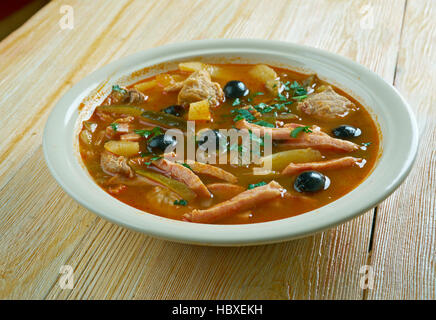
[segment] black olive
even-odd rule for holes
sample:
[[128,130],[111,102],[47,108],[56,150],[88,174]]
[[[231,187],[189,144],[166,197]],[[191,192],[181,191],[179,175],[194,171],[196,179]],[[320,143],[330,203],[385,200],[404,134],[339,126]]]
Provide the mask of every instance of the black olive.
[[147,146],[147,150],[152,153],[157,153],[159,154],[165,152],[166,148],[170,146],[174,146],[178,143],[177,142],[176,138],[172,136],[168,136],[164,134],[159,135],[155,136],[148,142]]
[[182,105],[171,105],[161,110],[161,112],[162,112],[173,115],[179,117],[180,117],[184,114],[185,110]]
[[325,189],[327,178],[322,173],[315,171],[307,171],[300,174],[296,179],[294,183],[294,187],[296,191],[301,192],[314,192]]
[[334,135],[335,136],[339,138],[345,139],[357,137],[361,135],[361,130],[358,128],[348,125],[341,125],[333,130],[332,132]]
[[248,94],[250,92],[249,91],[244,83],[240,81],[236,80],[232,80],[227,83],[224,87],[224,92],[226,97],[232,99],[239,98]]
[[216,146],[216,150],[220,148],[220,142],[221,140],[222,148],[225,150],[228,144],[227,137],[225,136],[217,130],[204,130],[204,131],[200,133],[200,136],[197,141],[198,141],[199,148],[204,149],[208,148],[207,147],[206,142],[208,142],[210,138],[211,139],[215,139]]

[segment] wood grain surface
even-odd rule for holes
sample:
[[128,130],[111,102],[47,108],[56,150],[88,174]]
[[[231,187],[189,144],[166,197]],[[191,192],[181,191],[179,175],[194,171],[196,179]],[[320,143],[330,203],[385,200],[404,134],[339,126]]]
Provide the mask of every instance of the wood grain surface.
[[[436,137],[434,108],[436,21],[434,0],[380,0],[368,1],[328,0],[295,1],[283,0],[266,1],[258,0],[176,0],[92,0],[51,1],[24,25],[0,43],[0,163],[0,298],[43,299],[337,299],[436,299],[435,208],[436,180],[435,143]],[[66,195],[51,176],[44,162],[41,144],[42,130],[48,115],[56,102],[72,85],[91,72],[121,57],[164,44],[204,38],[260,38],[295,42],[327,50],[348,57],[372,70],[394,85],[412,105],[417,114],[422,137],[418,159],[410,176],[397,191],[377,208],[345,224],[307,238],[274,245],[234,248],[215,248],[177,244],[155,239],[117,226],[95,216]],[[74,10],[74,29],[62,30],[59,26],[60,6],[70,4]],[[60,267],[69,264],[74,270],[74,289],[60,289]],[[366,264],[374,269],[374,287],[365,289],[361,285],[361,268]]]

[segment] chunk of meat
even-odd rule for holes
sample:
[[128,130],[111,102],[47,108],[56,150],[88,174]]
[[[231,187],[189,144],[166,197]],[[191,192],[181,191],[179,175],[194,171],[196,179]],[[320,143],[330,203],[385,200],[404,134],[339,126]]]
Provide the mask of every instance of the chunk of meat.
[[165,87],[164,91],[168,92],[180,90],[178,97],[178,104],[185,105],[203,100],[209,100],[210,106],[216,106],[224,100],[224,94],[222,89],[218,83],[212,81],[209,73],[205,70],[201,70],[193,73],[185,80],[169,86]]
[[134,172],[131,168],[127,163],[127,159],[123,156],[118,156],[107,151],[101,152],[100,163],[102,170],[105,172],[112,175],[115,174],[122,174],[131,178],[135,176]]
[[136,89],[129,89],[125,95],[124,100],[125,101],[129,103],[136,104],[145,102],[148,98],[149,97],[145,95],[141,92]]
[[[312,132],[300,132],[296,138],[291,138],[283,142],[284,145],[296,147],[301,148],[306,148],[310,147],[316,149],[322,150],[326,150],[338,152],[351,152],[355,151],[359,149],[358,145],[350,141],[334,138],[323,132],[322,132],[318,126],[313,126],[310,128]],[[293,130],[297,127],[302,125],[299,124],[286,124],[283,128]]]
[[188,168],[180,164],[168,160],[164,158],[157,160],[153,161],[153,165],[163,171],[167,174],[172,178],[181,182],[185,184],[199,196],[204,197],[211,197],[211,194],[207,188],[196,174]]
[[219,198],[225,200],[229,199],[247,190],[243,187],[239,185],[228,183],[213,183],[213,184],[206,185],[209,190],[214,196]]
[[344,157],[342,158],[318,162],[296,163],[290,163],[282,172],[282,174],[287,175],[293,175],[304,171],[311,170],[321,170],[338,169],[347,167],[352,166],[363,160],[361,158],[349,157]]
[[105,103],[109,105],[114,104],[126,103],[137,104],[145,102],[148,98],[149,97],[145,95],[141,92],[136,89],[132,88],[133,89],[128,89],[124,87],[120,87],[121,91],[115,91],[113,90],[110,95],[106,98]]
[[267,128],[249,122],[245,120],[240,120],[234,125],[239,129],[248,129],[261,136],[264,136],[268,131],[273,140],[283,140],[283,145],[301,148],[312,148],[322,150],[327,150],[339,152],[352,152],[358,149],[358,145],[348,141],[334,138],[323,132],[316,126],[311,127],[311,132],[300,132],[296,138],[291,137],[291,132],[296,128],[304,125],[291,123],[292,124],[285,124],[283,128]]
[[315,118],[322,120],[330,120],[347,116],[350,111],[354,111],[355,106],[350,100],[345,97],[338,94],[333,90],[331,86],[327,86],[327,87],[324,91],[312,94],[308,96],[305,100],[298,103],[297,109]]
[[183,220],[198,223],[211,223],[217,220],[222,219],[262,204],[268,201],[279,198],[283,195],[284,191],[280,184],[272,180],[269,184],[245,191],[239,194],[231,199],[218,204],[208,209],[202,210],[196,209],[187,214],[183,215]]

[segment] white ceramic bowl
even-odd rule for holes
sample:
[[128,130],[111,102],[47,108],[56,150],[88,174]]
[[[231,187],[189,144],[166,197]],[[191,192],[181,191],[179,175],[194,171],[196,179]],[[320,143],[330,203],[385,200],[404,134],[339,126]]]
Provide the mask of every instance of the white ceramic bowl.
[[[52,111],[46,125],[43,138],[43,148],[48,167],[57,181],[68,194],[85,207],[113,223],[156,237],[180,242],[207,245],[242,245],[263,244],[293,239],[315,233],[342,223],[359,215],[376,205],[390,195],[406,177],[410,170],[417,152],[418,132],[416,121],[410,107],[394,88],[377,75],[357,63],[337,55],[316,49],[290,43],[261,40],[236,40],[206,40],[167,45],[135,54],[111,63],[86,77],[65,94]],[[298,216],[270,222],[244,225],[208,225],[177,221],[146,213],[120,202],[103,191],[92,179],[84,167],[79,155],[77,134],[80,128],[80,121],[88,117],[94,107],[100,103],[109,92],[113,83],[131,83],[167,69],[175,69],[177,61],[193,59],[209,62],[229,62],[266,63],[308,73],[315,72],[323,79],[328,81],[354,96],[371,112],[378,123],[382,136],[382,154],[375,168],[362,184],[341,198],[325,206]],[[79,110],[79,105],[83,102],[85,106]]]

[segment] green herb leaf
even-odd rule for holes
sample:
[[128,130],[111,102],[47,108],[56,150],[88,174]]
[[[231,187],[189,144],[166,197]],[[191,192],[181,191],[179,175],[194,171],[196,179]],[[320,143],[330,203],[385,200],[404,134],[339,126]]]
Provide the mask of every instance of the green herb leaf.
[[112,87],[112,91],[118,92],[123,94],[127,93],[127,91],[119,86],[120,85],[113,85]]
[[307,133],[313,132],[312,131],[309,126],[304,126],[302,127],[298,127],[291,131],[290,136],[294,138],[297,138],[298,134],[303,131]]
[[276,127],[272,124],[266,121],[262,120],[254,122],[254,124],[260,125],[260,126],[273,128]]
[[300,101],[308,97],[306,96],[308,95],[304,95],[300,96],[296,96],[292,97],[292,99]]
[[368,146],[372,144],[372,142],[365,142],[367,143],[362,143],[363,146]]
[[236,98],[232,104],[232,106],[236,106],[241,104],[241,102],[239,98]]
[[249,189],[247,190],[253,189],[260,186],[266,185],[267,183],[263,181],[260,182],[255,184],[249,184],[247,189]]
[[115,132],[118,130],[118,124],[116,123],[111,123],[110,125]]
[[282,83],[282,87],[283,85],[284,90],[289,91],[290,90],[289,83],[290,85],[290,81],[286,81],[288,82]]
[[296,81],[294,81],[294,82],[290,87],[294,92],[294,97],[298,96],[302,96],[307,95],[307,90]]
[[185,200],[183,199],[179,200],[175,200],[174,202],[174,205],[178,205],[185,206],[189,203]]

